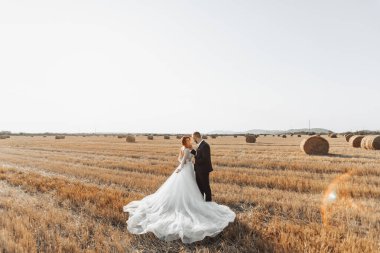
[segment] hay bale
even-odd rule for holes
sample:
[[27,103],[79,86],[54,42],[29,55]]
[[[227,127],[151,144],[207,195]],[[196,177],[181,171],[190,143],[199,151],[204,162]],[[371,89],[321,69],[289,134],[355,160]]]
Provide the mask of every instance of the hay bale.
[[330,133],[328,136],[331,138],[337,138],[337,134],[335,133]]
[[208,139],[208,136],[207,135],[203,135],[202,138],[203,139]]
[[63,135],[59,135],[55,136],[55,139],[65,139],[65,136]]
[[246,143],[255,143],[256,141],[256,136],[254,135],[249,135],[247,136],[246,137]]
[[135,143],[136,141],[135,136],[131,135],[128,135],[126,138],[126,142],[131,143]]
[[316,135],[303,139],[300,145],[301,150],[306,154],[311,155],[324,155],[328,154],[329,149],[329,145],[328,141],[324,138]]
[[212,140],[213,139],[216,139],[217,137],[217,135],[211,135]]
[[286,138],[288,137],[284,134],[283,136],[282,134],[282,138]]
[[6,139],[11,137],[7,135],[0,135],[0,139]]
[[372,150],[380,150],[380,135],[368,135],[363,138],[361,142],[361,147],[365,149]]
[[122,138],[126,138],[128,136],[124,135],[118,135],[117,138],[121,139]]
[[235,135],[234,134],[234,138],[237,138],[239,136]]
[[301,137],[303,135],[298,134],[300,135],[297,135],[297,137]]
[[351,134],[346,134],[345,137],[346,141],[349,142],[350,138],[355,135]]
[[147,138],[149,140],[153,140],[154,139],[153,135],[148,135]]
[[165,139],[170,139],[170,136],[169,135],[165,135],[164,138]]
[[177,139],[181,139],[183,137],[181,135],[177,135],[176,138]]
[[364,136],[364,137],[361,142],[360,147],[361,145],[361,148],[367,149],[367,147],[369,142],[369,138],[371,137],[369,134],[368,136]]
[[356,135],[352,136],[349,140],[350,147],[351,146],[355,148],[357,148],[361,147],[361,142],[364,137],[363,135]]

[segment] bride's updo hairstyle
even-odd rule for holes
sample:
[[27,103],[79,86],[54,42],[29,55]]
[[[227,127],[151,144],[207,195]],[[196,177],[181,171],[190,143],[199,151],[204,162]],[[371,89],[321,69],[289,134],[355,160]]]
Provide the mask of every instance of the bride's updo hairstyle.
[[185,146],[188,139],[189,141],[190,139],[190,137],[188,136],[184,136],[181,138],[181,142],[183,146]]

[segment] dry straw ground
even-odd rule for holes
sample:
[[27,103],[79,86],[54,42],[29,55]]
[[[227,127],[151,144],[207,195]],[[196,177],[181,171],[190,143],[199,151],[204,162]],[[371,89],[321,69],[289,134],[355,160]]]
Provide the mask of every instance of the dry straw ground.
[[236,221],[215,238],[208,238],[201,242],[189,245],[185,245],[178,241],[168,243],[160,241],[151,234],[138,236],[129,234],[126,228],[127,214],[122,213],[122,206],[155,191],[175,168],[179,145],[179,140],[172,138],[168,140],[162,137],[148,140],[146,136],[138,136],[135,143],[127,143],[124,138],[96,136],[86,138],[69,136],[62,140],[57,140],[53,137],[13,137],[0,141],[0,252],[176,252],[180,251],[219,252],[380,252],[380,151],[351,148],[343,137],[330,140],[330,156],[307,156],[299,148],[301,139],[295,136],[286,138],[268,136],[258,138],[256,144],[245,143],[245,137],[220,137],[208,140],[212,148],[212,156],[215,169],[211,176],[214,200],[231,207],[237,214]]

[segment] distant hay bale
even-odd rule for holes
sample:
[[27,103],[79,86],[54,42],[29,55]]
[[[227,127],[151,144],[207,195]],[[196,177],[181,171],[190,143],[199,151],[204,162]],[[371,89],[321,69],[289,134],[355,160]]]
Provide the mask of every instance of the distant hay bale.
[[7,135],[0,135],[0,139],[6,139],[11,137]]
[[217,137],[217,135],[211,135],[212,140],[213,139],[216,139]]
[[128,136],[124,135],[118,135],[117,138],[121,139],[122,138],[126,138]]
[[44,138],[48,136],[44,135],[43,138],[44,136]]
[[369,140],[371,136],[369,134],[368,136],[364,136],[364,137],[361,142],[361,148],[365,149],[369,149],[367,148],[369,144]]
[[239,136],[235,135],[234,134],[234,138],[237,138]]
[[355,148],[357,148],[361,147],[361,142],[364,137],[363,135],[356,135],[352,136],[349,140],[350,147],[351,146]]
[[182,135],[177,135],[176,137],[177,139],[181,139],[182,137]]
[[286,138],[288,137],[284,134],[283,136],[282,134],[282,138]]
[[126,138],[126,142],[131,143],[135,143],[136,141],[135,136],[131,135],[128,135]]
[[345,137],[346,141],[349,142],[350,138],[355,135],[351,134],[346,134]]
[[65,136],[63,135],[59,135],[55,136],[55,139],[65,139]]
[[207,135],[203,135],[202,138],[203,139],[208,139],[208,136]]
[[306,154],[311,155],[324,155],[328,154],[329,149],[329,145],[328,141],[324,138],[316,135],[303,139],[300,145],[301,150]]
[[249,135],[247,136],[246,137],[246,143],[255,143],[256,141],[256,136],[254,135]]
[[148,135],[147,138],[149,140],[153,140],[154,139],[153,135]]
[[337,138],[337,134],[335,133],[330,133],[328,136],[331,138]]
[[300,135],[297,135],[297,137],[301,137],[303,135],[298,134]]
[[170,136],[169,135],[165,135],[164,138],[165,139],[170,139]]
[[368,135],[363,138],[361,142],[361,147],[365,149],[372,150],[380,150],[380,135]]

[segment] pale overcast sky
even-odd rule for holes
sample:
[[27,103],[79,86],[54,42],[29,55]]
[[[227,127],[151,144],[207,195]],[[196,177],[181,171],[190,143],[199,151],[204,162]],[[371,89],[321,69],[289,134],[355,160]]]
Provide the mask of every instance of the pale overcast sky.
[[380,130],[380,1],[319,0],[311,1],[240,1],[236,0],[190,1],[93,1],[52,1],[34,1],[0,0],[0,130],[41,132],[48,131],[79,132],[108,131],[143,132],[190,132],[194,130],[205,132],[213,130],[285,129],[307,127],[310,118],[312,127],[322,127],[337,131],[365,129]]

